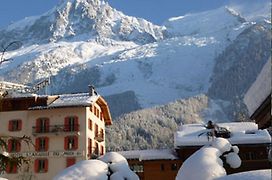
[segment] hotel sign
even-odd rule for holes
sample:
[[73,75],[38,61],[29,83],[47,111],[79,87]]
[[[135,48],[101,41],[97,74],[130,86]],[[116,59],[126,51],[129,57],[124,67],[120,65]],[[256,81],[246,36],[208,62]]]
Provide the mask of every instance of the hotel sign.
[[80,157],[85,155],[84,151],[80,152],[81,151],[48,151],[46,152],[30,152],[14,153],[8,153],[13,157],[17,157],[21,156],[26,157]]

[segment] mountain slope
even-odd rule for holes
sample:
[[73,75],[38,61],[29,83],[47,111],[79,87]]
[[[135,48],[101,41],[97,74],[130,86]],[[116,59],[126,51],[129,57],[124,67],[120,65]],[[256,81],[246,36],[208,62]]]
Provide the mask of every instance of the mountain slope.
[[[155,25],[142,19],[127,16],[111,7],[105,2],[98,0],[65,0],[51,10],[40,16],[29,18],[13,24],[4,29],[0,30],[0,43],[4,44],[19,39],[22,43],[20,48],[7,52],[4,57],[14,59],[0,66],[0,79],[29,84],[34,83],[46,77],[51,77],[52,83],[50,87],[52,93],[76,92],[87,91],[87,84],[94,84],[100,93],[106,96],[113,106],[118,99],[124,99],[123,104],[130,103],[131,106],[113,107],[115,116],[142,108],[146,108],[168,103],[176,100],[208,93],[214,100],[223,99],[231,103],[231,99],[215,95],[219,90],[221,94],[229,93],[228,97],[236,96],[237,92],[242,97],[243,87],[237,86],[238,91],[229,91],[230,88],[225,88],[223,81],[228,75],[225,69],[220,70],[221,66],[229,65],[238,69],[243,68],[243,64],[232,60],[239,59],[239,53],[234,53],[229,61],[227,55],[232,53],[229,47],[240,44],[234,52],[238,52],[239,46],[257,38],[262,38],[264,41],[256,41],[258,51],[267,52],[267,43],[272,36],[263,37],[263,33],[269,32],[269,22],[259,18],[257,22],[249,21],[238,12],[228,7],[224,7],[204,12],[186,15],[182,17],[171,18],[162,26]],[[253,63],[245,68],[255,67],[259,56],[251,56],[256,58]],[[262,31],[254,30],[254,26],[264,23],[258,27],[265,29]],[[252,48],[245,48],[243,54],[251,53]],[[251,29],[251,34],[241,37]],[[256,73],[249,77],[254,80]],[[254,39],[250,40],[251,35]],[[242,80],[246,80],[247,76]]]

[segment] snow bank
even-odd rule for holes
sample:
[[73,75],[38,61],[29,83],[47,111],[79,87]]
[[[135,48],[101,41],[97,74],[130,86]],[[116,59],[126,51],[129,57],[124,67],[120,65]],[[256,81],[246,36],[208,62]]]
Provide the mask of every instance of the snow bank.
[[[182,179],[191,180],[205,180],[218,178],[226,175],[226,171],[223,166],[223,162],[221,158],[222,154],[226,158],[226,162],[233,168],[237,168],[241,165],[241,161],[238,155],[239,150],[237,150],[237,145],[233,150],[229,141],[223,138],[217,138],[212,142],[211,146],[205,146],[203,147],[192,155],[184,162],[177,175],[176,180],[184,180]],[[235,152],[228,152],[233,151]]]
[[132,171],[129,168],[127,160],[121,155],[115,152],[110,152],[99,158],[99,160],[87,160],[81,161],[70,167],[66,169],[65,169],[56,176],[55,175],[54,180],[83,180],[87,179],[98,180],[108,180],[108,175],[110,178],[110,180],[139,180],[138,176]]
[[266,170],[261,170],[251,171],[247,171],[245,172],[232,174],[227,176],[221,177],[215,180],[271,180],[272,172],[272,171],[268,169]]

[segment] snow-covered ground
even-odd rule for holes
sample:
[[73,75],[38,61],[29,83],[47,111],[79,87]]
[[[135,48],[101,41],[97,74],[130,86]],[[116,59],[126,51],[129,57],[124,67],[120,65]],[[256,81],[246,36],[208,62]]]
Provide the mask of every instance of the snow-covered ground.
[[271,180],[272,176],[272,170],[270,169],[266,169],[268,170],[263,170],[249,171],[238,173],[233,174],[221,177],[215,180]]

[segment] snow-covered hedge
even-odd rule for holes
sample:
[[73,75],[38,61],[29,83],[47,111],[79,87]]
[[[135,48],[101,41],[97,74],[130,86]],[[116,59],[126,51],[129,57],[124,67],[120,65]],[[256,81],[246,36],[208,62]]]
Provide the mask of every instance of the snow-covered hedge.
[[72,166],[69,167],[60,172],[59,174],[54,177],[54,180],[83,180],[87,179],[98,180],[108,180],[108,177],[110,177],[110,180],[139,180],[139,178],[134,172],[130,170],[127,160],[121,155],[115,152],[110,152],[96,160],[87,160],[81,161]]

